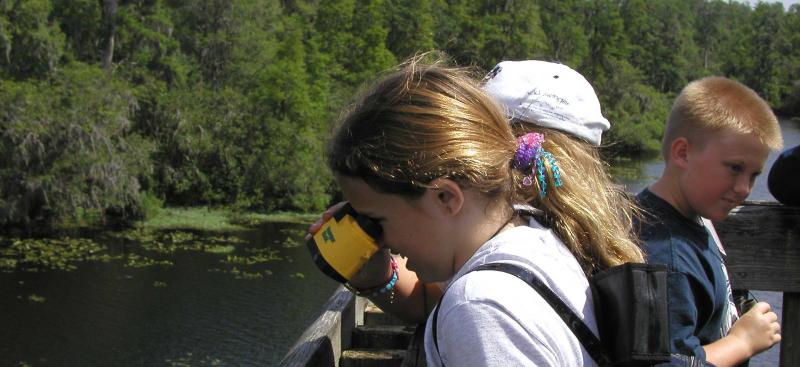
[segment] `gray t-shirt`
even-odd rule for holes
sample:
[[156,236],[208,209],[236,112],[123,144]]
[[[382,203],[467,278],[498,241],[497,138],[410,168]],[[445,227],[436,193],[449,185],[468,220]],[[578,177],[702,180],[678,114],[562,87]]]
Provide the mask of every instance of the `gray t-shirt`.
[[547,302],[525,282],[505,273],[494,271],[467,272],[473,268],[484,263],[503,262],[517,264],[533,272],[552,290],[574,310],[594,333],[598,334],[589,284],[578,262],[553,232],[532,219],[528,226],[520,226],[502,232],[486,243],[470,258],[454,277],[440,306],[437,330],[441,360],[432,339],[431,316],[426,323],[425,348],[429,366],[473,366],[595,366],[596,364],[571,331]]

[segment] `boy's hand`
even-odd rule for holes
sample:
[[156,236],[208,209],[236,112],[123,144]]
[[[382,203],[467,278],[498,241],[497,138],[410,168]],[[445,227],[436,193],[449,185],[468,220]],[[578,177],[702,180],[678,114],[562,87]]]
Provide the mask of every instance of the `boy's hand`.
[[781,340],[780,330],[780,326],[777,315],[772,311],[770,305],[765,302],[758,302],[733,325],[728,335],[735,337],[742,342],[742,346],[748,351],[751,356],[761,352],[769,348]]

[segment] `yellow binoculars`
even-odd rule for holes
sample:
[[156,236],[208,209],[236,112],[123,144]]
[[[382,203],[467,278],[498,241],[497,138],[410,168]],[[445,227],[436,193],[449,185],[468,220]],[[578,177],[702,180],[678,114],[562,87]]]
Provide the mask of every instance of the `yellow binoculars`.
[[310,252],[313,260],[323,273],[342,283],[348,282],[363,266],[378,249],[376,239],[381,233],[381,227],[374,221],[367,217],[358,214],[348,202],[334,213],[331,219],[325,222],[322,226],[307,243]]

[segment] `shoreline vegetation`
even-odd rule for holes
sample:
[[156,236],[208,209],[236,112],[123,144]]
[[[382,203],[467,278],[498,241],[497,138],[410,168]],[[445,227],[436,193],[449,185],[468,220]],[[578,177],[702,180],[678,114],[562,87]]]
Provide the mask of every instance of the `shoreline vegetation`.
[[[154,218],[152,209],[197,206],[259,212],[320,212],[338,195],[323,158],[324,143],[333,122],[363,84],[410,57],[424,53],[435,59],[441,50],[453,64],[474,68],[477,78],[501,60],[537,59],[559,61],[579,71],[593,84],[612,127],[604,136],[608,156],[643,156],[657,151],[671,100],[688,81],[709,75],[727,75],[755,89],[779,114],[800,116],[800,3],[787,8],[779,3],[750,4],[717,0],[553,0],[477,2],[458,0],[380,0],[282,1],[156,0],[148,1],[92,0],[29,0],[0,2],[0,96],[0,232],[45,233],[72,225],[119,227]],[[261,220],[256,217],[240,218],[227,225],[207,214],[209,228]],[[179,218],[161,218],[164,224]]]
[[192,207],[183,207],[179,208],[161,208],[154,217],[135,223],[133,227],[148,230],[194,230],[210,232],[227,232],[247,229],[267,223],[288,223],[309,224],[319,218],[319,213],[279,212],[266,214],[262,213],[238,211],[234,209],[226,208]]

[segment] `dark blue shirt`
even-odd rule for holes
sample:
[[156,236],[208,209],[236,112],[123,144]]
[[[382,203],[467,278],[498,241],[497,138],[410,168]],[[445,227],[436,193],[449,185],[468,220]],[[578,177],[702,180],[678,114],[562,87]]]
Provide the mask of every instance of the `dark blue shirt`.
[[636,223],[634,228],[638,229],[647,262],[665,264],[669,268],[668,279],[669,315],[672,352],[690,355],[705,359],[705,352],[702,346],[718,340],[727,334],[730,324],[728,305],[728,286],[722,256],[712,236],[701,223],[685,217],[666,201],[646,189],[637,195],[638,204],[645,210],[644,220]]

